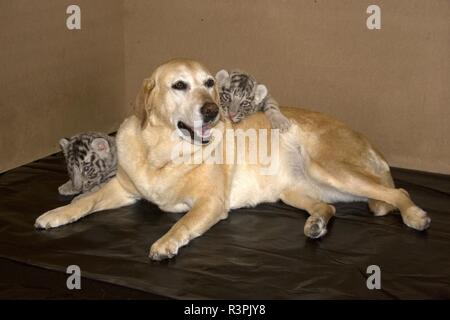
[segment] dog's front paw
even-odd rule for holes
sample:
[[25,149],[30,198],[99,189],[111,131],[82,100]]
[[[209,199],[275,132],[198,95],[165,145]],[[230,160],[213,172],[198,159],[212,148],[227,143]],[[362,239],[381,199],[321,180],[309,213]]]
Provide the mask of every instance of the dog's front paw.
[[168,237],[163,237],[158,240],[151,246],[149,254],[149,258],[153,260],[158,261],[166,259],[169,259],[175,256],[178,252],[178,250],[180,246],[178,242],[172,238]]
[[54,209],[47,212],[38,217],[35,222],[34,227],[40,229],[46,229],[53,228],[70,223],[73,219],[66,213],[65,212],[64,207],[61,207]]
[[291,124],[290,120],[283,115],[282,114],[279,114],[272,116],[270,120],[271,122],[271,127],[274,129],[278,129],[282,132],[287,131],[291,125]]
[[420,208],[416,206],[413,206],[408,209],[405,214],[402,214],[402,218],[405,224],[410,227],[420,231],[422,231],[426,229],[430,226],[431,222],[430,218],[425,211]]

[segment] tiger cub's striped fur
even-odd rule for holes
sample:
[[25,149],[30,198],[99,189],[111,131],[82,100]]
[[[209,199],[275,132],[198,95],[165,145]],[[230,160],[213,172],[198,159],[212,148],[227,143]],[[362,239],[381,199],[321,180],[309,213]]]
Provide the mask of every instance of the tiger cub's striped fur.
[[117,168],[117,160],[116,143],[114,138],[105,134],[97,132],[89,132],[87,133],[81,133],[74,136],[69,139],[65,138],[61,139],[59,143],[64,155],[66,162],[68,174],[70,179],[58,188],[60,194],[67,195],[72,195],[96,190],[102,184],[106,182],[116,174]]
[[262,84],[258,84],[255,78],[248,73],[238,70],[234,70],[229,73],[225,70],[221,70],[215,76],[219,90],[220,100],[220,105],[227,116],[234,122],[238,122],[247,116],[256,112],[260,111],[264,112],[270,121],[273,128],[283,131],[289,128],[290,122],[280,111],[278,103],[268,93],[266,86]]

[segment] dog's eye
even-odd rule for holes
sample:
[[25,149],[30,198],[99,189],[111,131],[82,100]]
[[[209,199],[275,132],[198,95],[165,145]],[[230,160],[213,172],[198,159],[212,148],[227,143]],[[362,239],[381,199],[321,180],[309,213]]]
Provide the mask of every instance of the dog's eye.
[[178,90],[186,90],[187,88],[187,83],[183,81],[177,81],[176,83],[172,85],[172,88]]
[[213,87],[215,83],[213,79],[209,79],[205,82],[205,86],[209,88]]

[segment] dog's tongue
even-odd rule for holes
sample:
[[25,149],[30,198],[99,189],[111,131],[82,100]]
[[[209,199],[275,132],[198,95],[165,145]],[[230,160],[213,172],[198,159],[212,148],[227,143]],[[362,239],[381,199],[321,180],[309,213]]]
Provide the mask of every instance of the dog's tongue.
[[202,137],[208,137],[210,134],[210,130],[209,126],[205,125],[203,125],[201,129],[201,133]]

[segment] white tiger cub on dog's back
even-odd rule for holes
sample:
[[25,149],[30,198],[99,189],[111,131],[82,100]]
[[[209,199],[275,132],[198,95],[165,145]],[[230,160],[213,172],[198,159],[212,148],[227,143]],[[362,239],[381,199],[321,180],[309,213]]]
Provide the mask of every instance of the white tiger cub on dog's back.
[[221,107],[230,120],[236,123],[240,121],[244,118],[256,112],[261,111],[265,113],[269,120],[273,129],[280,129],[280,131],[286,131],[290,126],[290,121],[281,113],[277,101],[270,96],[266,86],[262,84],[258,84],[255,78],[248,73],[240,70],[233,70],[229,73],[225,70],[221,70],[215,76],[219,91]]

